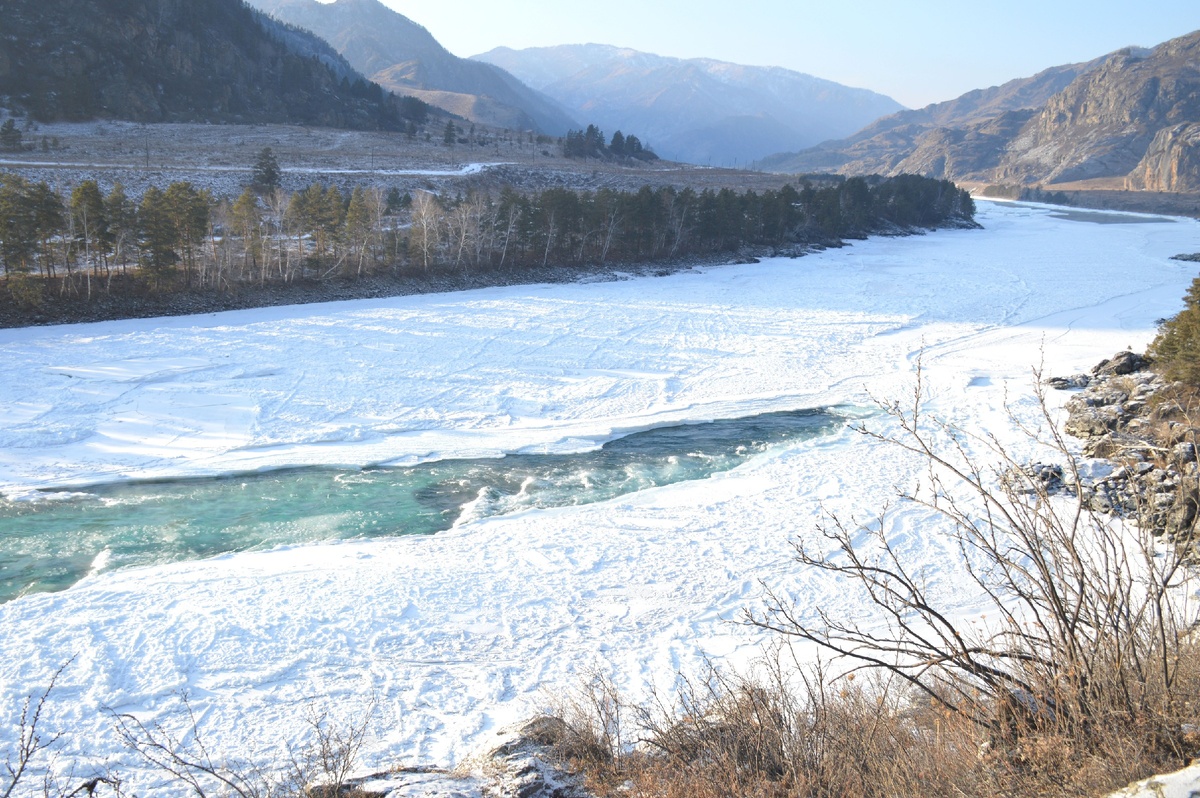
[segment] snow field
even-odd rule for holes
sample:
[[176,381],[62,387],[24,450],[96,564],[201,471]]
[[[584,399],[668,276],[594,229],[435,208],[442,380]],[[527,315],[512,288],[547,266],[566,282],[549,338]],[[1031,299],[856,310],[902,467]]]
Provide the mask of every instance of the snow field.
[[[463,293],[231,312],[209,316],[0,331],[0,487],[9,498],[28,499],[37,487],[82,485],[117,479],[211,474],[296,465],[360,465],[591,447],[620,432],[662,424],[788,409],[908,398],[920,359],[932,412],[968,430],[993,432],[1018,456],[1038,449],[1014,430],[1006,413],[1036,419],[1031,370],[1041,362],[1047,375],[1080,372],[1125,346],[1144,347],[1158,318],[1175,312],[1196,267],[1168,256],[1197,249],[1197,223],[1103,225],[1053,218],[1047,208],[982,203],[983,231],[944,231],[917,238],[877,239],[813,256],[607,283],[497,288]],[[597,667],[635,696],[713,661],[744,667],[767,639],[737,622],[745,608],[761,607],[763,585],[794,598],[801,614],[815,608],[869,618],[868,611],[824,575],[803,572],[790,560],[789,540],[809,538],[826,511],[867,520],[921,471],[915,458],[847,430],[833,437],[784,447],[711,479],[665,487],[594,505],[529,512],[472,523],[431,537],[347,542],[218,557],[207,561],[100,574],[63,593],[27,596],[0,607],[0,738],[6,740],[22,697],[39,689],[71,657],[47,710],[46,727],[69,730],[62,757],[134,768],[113,734],[104,707],[173,725],[185,690],[212,749],[270,756],[299,735],[305,707],[315,701],[345,715],[375,700],[376,721],[366,765],[453,764],[482,743],[490,730],[528,715]],[[896,545],[928,573],[935,592],[965,617],[979,609],[962,589],[948,542],[926,513],[896,507]],[[891,422],[875,414],[865,423],[886,432]]]

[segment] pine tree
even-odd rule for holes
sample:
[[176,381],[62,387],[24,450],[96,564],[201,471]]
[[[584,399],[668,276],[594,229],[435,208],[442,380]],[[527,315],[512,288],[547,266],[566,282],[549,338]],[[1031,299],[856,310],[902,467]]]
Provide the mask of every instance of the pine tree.
[[179,258],[176,249],[178,245],[178,233],[173,223],[163,191],[155,186],[150,186],[144,193],[138,212],[138,242],[142,257],[142,265],[153,279],[156,287],[161,287],[164,281]]
[[619,156],[626,156],[626,142],[625,137],[619,129],[612,136],[609,146],[610,151]]
[[356,272],[360,277],[369,251],[374,230],[372,210],[366,193],[362,187],[356,187],[352,193],[345,216],[343,233],[343,237],[350,249],[350,255],[356,264]]
[[14,120],[10,118],[2,125],[0,125],[0,149],[7,151],[17,151],[21,150],[23,146],[22,139],[22,132],[17,128]]
[[[230,210],[230,222],[235,233],[242,239],[243,251],[243,269],[256,268],[261,257],[262,231],[262,214],[258,198],[254,191],[248,188],[236,200]],[[260,275],[260,279],[266,275]]]
[[167,211],[176,232],[176,241],[182,256],[189,286],[196,266],[197,251],[207,232],[212,204],[212,200],[207,191],[197,189],[188,181],[178,181],[169,185],[164,197]]
[[251,188],[261,196],[274,192],[281,187],[281,171],[272,149],[268,146],[263,148],[257,156],[252,173]]
[[1163,323],[1149,350],[1156,367],[1168,380],[1177,380],[1193,385],[1200,385],[1200,277],[1193,280],[1184,298],[1185,308],[1173,317]]
[[36,235],[38,240],[41,259],[47,272],[53,275],[53,250],[52,243],[65,232],[65,222],[66,210],[61,196],[44,182],[31,185],[30,200],[33,210]]
[[34,270],[37,247],[37,226],[31,198],[31,184],[23,178],[10,174],[0,174],[0,256],[3,260],[6,274],[21,274]]

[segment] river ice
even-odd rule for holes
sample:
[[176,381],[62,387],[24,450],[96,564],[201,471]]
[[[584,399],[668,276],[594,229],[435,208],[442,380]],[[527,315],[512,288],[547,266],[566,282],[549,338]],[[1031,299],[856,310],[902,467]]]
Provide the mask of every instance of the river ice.
[[[875,239],[804,258],[698,269],[661,278],[497,288],[460,293],[253,310],[201,316],[0,331],[0,488],[9,499],[32,500],[38,487],[78,486],[120,479],[215,474],[297,465],[351,466],[593,447],[618,433],[667,423],[910,397],[919,358],[932,411],[969,430],[992,432],[1017,455],[1037,453],[1006,414],[1035,419],[1032,369],[1076,374],[1123,347],[1144,348],[1158,318],[1174,313],[1197,267],[1168,257],[1200,248],[1196,221],[1092,225],[1085,214],[1056,219],[1046,207],[981,203],[980,231],[943,231],[915,238]],[[185,691],[211,749],[270,756],[299,735],[306,708],[315,701],[344,715],[375,701],[366,765],[454,764],[484,742],[491,730],[531,713],[596,669],[636,696],[706,662],[743,667],[768,639],[738,622],[744,608],[761,606],[764,586],[795,599],[799,612],[865,613],[842,591],[791,562],[788,541],[809,536],[825,511],[869,517],[921,470],[911,456],[848,430],[832,438],[788,446],[709,479],[654,489],[594,505],[530,512],[465,524],[433,537],[356,541],[229,555],[205,561],[97,574],[63,593],[30,595],[0,606],[0,758],[7,752],[20,702],[68,660],[42,722],[66,731],[59,760],[136,769],[112,731],[109,709],[175,725]],[[976,611],[956,582],[956,557],[927,513],[900,506],[895,541],[957,613]],[[890,421],[871,415],[865,423],[886,432]]]

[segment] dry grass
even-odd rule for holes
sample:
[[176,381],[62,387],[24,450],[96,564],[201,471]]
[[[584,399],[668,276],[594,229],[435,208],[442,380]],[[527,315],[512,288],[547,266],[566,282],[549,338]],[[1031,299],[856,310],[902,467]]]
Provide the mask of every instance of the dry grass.
[[[1001,479],[1021,470],[994,438],[976,437],[923,415],[919,381],[911,405],[884,404],[900,432],[895,438],[864,433],[922,456],[930,467],[923,486],[900,500],[927,509],[962,553],[965,586],[987,600],[987,624],[971,624],[943,606],[890,543],[887,512],[866,526],[830,518],[823,528],[825,550],[796,546],[797,563],[841,578],[846,590],[857,590],[881,623],[866,628],[813,607],[799,611],[784,597],[768,594],[768,611],[747,620],[782,637],[817,644],[840,670],[779,660],[752,676],[711,675],[668,701],[624,704],[609,684],[593,681],[577,700],[562,718],[575,733],[562,747],[566,759],[593,774],[597,791],[639,796],[804,798],[970,795],[1086,796],[1102,794],[1158,772],[1176,769],[1200,753],[1200,644],[1197,640],[1196,574],[1184,551],[1155,539],[1148,523],[1130,524],[1090,511],[1080,498],[1053,497],[1038,480]],[[1044,413],[1044,433],[1076,480],[1079,472],[1066,444]],[[588,749],[573,749],[571,738],[597,743]],[[978,451],[989,451],[987,466],[976,459]]]
[[[1176,768],[1200,752],[1195,702],[1200,700],[1200,651],[1190,642],[1178,651],[1183,666],[1171,695],[1162,697],[1160,714],[1134,719],[1115,711],[1084,734],[1073,735],[1017,700],[995,703],[989,708],[1003,726],[1001,733],[985,729],[940,702],[918,694],[900,680],[878,673],[831,675],[820,666],[783,666],[777,655],[753,677],[710,674],[703,681],[688,683],[668,705],[655,698],[636,704],[626,702],[609,683],[595,677],[551,712],[562,722],[553,749],[571,770],[584,773],[594,795],[640,798],[935,798],[939,796],[1096,796],[1156,772]],[[1164,727],[1179,730],[1169,741],[1161,736]]]

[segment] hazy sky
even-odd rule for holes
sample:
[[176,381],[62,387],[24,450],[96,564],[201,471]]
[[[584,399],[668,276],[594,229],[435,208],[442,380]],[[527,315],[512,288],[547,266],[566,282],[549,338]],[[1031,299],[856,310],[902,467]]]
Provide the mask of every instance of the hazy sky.
[[1050,66],[1087,60],[1128,45],[1150,46],[1200,28],[1200,0],[871,0],[459,0],[382,0],[386,4],[424,26],[453,53],[466,57],[503,45],[515,48],[591,42],[617,45],[675,57],[709,57],[743,64],[780,66],[884,93],[911,107],[956,97],[964,92],[1027,76]]

